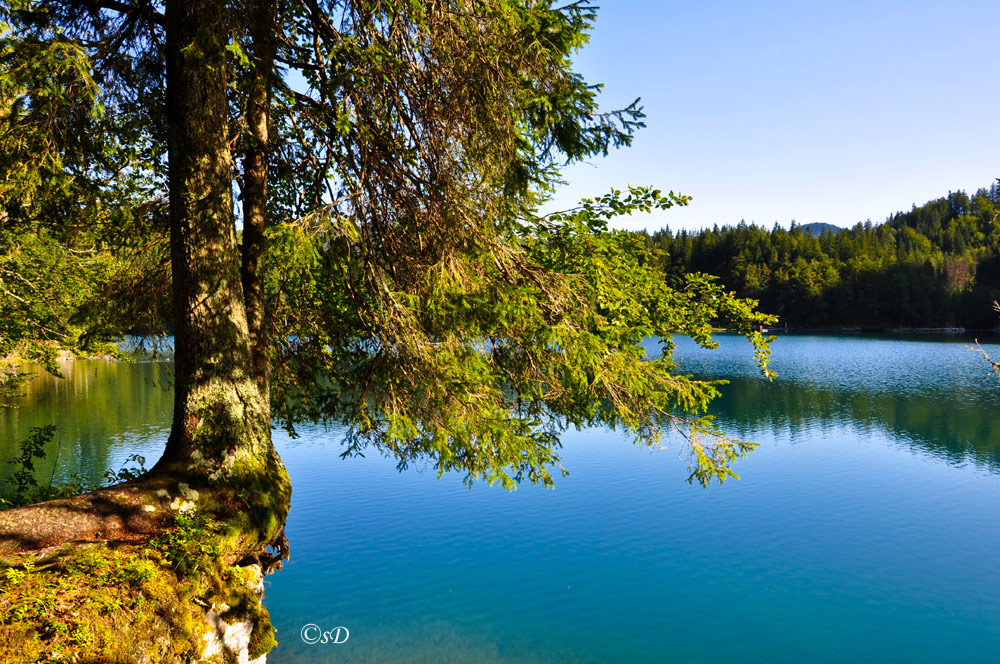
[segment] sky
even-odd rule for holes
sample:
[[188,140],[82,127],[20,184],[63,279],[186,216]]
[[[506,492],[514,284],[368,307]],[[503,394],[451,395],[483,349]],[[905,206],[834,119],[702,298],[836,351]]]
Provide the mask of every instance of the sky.
[[847,226],[869,219],[881,223],[890,214],[962,189],[971,194],[1000,176],[1000,0],[939,2],[921,1],[753,2],[604,0],[589,44],[574,56],[575,68],[591,83],[604,83],[600,99],[603,109],[622,107],[641,96],[647,117],[632,146],[564,169],[566,184],[545,210],[570,208],[581,198],[632,185],[648,185],[693,196],[689,207],[630,217],[614,225],[631,229],[695,229],[746,221],[764,225],[821,222]]

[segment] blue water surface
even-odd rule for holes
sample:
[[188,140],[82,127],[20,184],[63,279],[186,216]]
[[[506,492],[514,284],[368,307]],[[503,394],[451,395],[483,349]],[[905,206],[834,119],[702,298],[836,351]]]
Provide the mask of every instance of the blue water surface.
[[[993,423],[1000,392],[983,363],[963,342],[821,337],[783,337],[774,344],[774,366],[781,376],[772,384],[760,378],[748,345],[737,337],[721,337],[721,349],[704,353],[682,338],[677,353],[685,372],[732,379],[713,409],[722,428],[761,445],[737,466],[742,479],[704,489],[686,484],[687,460],[680,445],[658,452],[634,446],[623,433],[594,429],[566,434],[563,463],[570,472],[552,491],[526,485],[513,493],[479,484],[467,490],[456,475],[438,479],[433,471],[399,473],[389,458],[340,459],[340,432],[311,430],[299,440],[277,439],[296,487],[287,531],[293,545],[292,561],[269,581],[266,602],[279,629],[279,646],[268,659],[276,664],[306,662],[993,662],[1000,651],[1000,482],[997,475],[1000,428]],[[305,643],[299,633],[305,624],[350,630],[346,644]]]
[[[680,338],[676,355],[685,373],[731,380],[711,409],[721,429],[760,446],[736,466],[742,478],[704,489],[686,483],[688,459],[677,440],[665,451],[636,447],[624,433],[599,429],[567,432],[561,459],[570,473],[551,490],[525,485],[513,493],[481,483],[467,489],[458,475],[439,477],[429,468],[397,472],[395,461],[377,456],[341,459],[342,431],[303,426],[296,440],[276,432],[275,441],[291,473],[295,493],[287,528],[293,554],[283,570],[267,579],[266,604],[279,631],[269,664],[357,663],[700,662],[995,662],[1000,654],[1000,384],[967,340],[784,336],[775,341],[773,365],[780,375],[773,383],[761,378],[745,340],[723,334],[719,350],[705,351]],[[59,462],[39,470],[42,480],[81,472],[95,479],[136,451],[151,465],[162,449],[170,419],[169,371],[152,363],[125,365],[80,361],[64,365],[65,379],[40,378],[29,385],[30,397],[21,408],[0,413],[0,452],[9,457],[29,427],[53,422],[59,426],[48,456]],[[350,637],[342,644],[304,642],[300,631],[308,624],[324,631],[346,626]],[[1000,358],[1000,344],[983,346]]]

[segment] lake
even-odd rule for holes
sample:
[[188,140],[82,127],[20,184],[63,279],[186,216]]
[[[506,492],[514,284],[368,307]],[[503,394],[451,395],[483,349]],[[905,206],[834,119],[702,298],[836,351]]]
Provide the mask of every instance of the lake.
[[[966,341],[817,336],[782,336],[774,345],[774,383],[759,378],[748,343],[723,334],[719,350],[707,352],[680,338],[677,355],[687,373],[732,379],[712,408],[722,429],[761,446],[736,466],[741,478],[705,489],[685,483],[687,462],[677,448],[655,451],[634,446],[623,434],[600,429],[567,432],[562,462],[571,473],[550,490],[525,485],[512,493],[482,483],[467,489],[459,477],[415,468],[399,473],[392,460],[377,456],[340,460],[340,431],[303,427],[297,440],[276,432],[275,441],[291,473],[295,493],[287,530],[293,550],[284,570],[268,578],[265,602],[280,633],[270,664],[326,662],[430,663],[625,662],[993,662],[1000,645],[1000,385]],[[28,406],[0,413],[0,455],[7,458],[30,426],[57,423],[59,465],[38,469],[43,481],[81,471],[95,480],[136,451],[152,465],[165,441],[170,412],[169,376],[159,364],[66,363],[66,379],[36,378]],[[342,625],[350,631],[346,643],[305,643],[301,630],[307,638]],[[985,348],[1000,358],[1000,344]]]

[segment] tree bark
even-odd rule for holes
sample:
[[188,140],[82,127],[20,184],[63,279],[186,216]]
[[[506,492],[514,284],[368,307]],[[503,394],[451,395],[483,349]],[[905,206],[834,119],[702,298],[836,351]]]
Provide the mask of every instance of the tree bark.
[[[263,536],[276,533],[287,512],[290,487],[286,471],[271,443],[269,400],[258,377],[260,363],[254,362],[254,341],[248,321],[234,223],[232,189],[232,157],[229,145],[225,50],[228,40],[225,0],[173,1],[166,2],[167,123],[168,127],[171,252],[175,314],[175,397],[172,427],[163,458],[156,468],[216,483],[253,488],[254,504],[251,508]],[[255,255],[246,283],[253,288],[255,331],[264,330]],[[261,225],[265,200],[254,201],[254,225]],[[257,160],[262,162],[266,187],[266,153],[261,152]]]
[[252,5],[250,55],[253,68],[247,106],[247,131],[243,179],[243,228],[241,276],[251,347],[253,373],[263,399],[269,402],[270,384],[270,356],[267,323],[268,319],[260,271],[260,265],[265,249],[265,232],[267,224],[268,162],[272,76],[275,54],[275,24],[276,0],[263,0]]

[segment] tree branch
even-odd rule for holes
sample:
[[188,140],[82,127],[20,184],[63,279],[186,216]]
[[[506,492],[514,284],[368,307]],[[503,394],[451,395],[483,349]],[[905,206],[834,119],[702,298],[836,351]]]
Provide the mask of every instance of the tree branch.
[[117,12],[121,14],[135,14],[161,27],[165,27],[165,17],[153,9],[151,5],[145,4],[139,6],[116,0],[83,0],[82,4],[89,8],[99,10],[105,9]]

